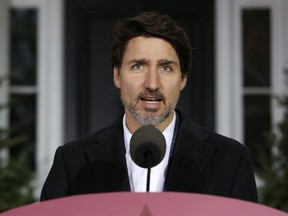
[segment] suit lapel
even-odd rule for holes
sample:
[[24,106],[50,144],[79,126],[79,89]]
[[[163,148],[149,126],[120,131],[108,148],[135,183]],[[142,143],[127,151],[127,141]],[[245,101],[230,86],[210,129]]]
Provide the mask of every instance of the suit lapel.
[[[212,157],[215,150],[215,147],[204,142],[209,136],[191,122],[189,121],[180,112],[180,127],[174,150],[170,159],[167,174],[164,191],[197,192],[201,178]],[[89,162],[92,165],[87,173],[96,173],[92,182],[88,184],[88,188],[93,184],[94,192],[131,191],[129,181],[125,153],[126,153],[123,136],[122,117],[113,125],[103,130],[101,134],[97,138],[93,147],[86,150],[86,154]]]
[[186,120],[186,118],[180,113],[184,119],[181,119],[181,123],[177,140],[174,149],[174,151],[170,160],[168,168],[168,173],[164,190],[167,191],[194,192],[201,190],[201,178],[212,157],[215,150],[215,147],[205,143],[205,139],[209,136],[191,122]]
[[96,176],[101,183],[100,185],[104,188],[99,188],[100,192],[102,189],[106,192],[113,191],[130,191],[130,187],[127,168],[125,155],[126,153],[123,136],[122,117],[116,123],[109,127],[104,130],[97,139],[94,147],[86,150],[86,153],[91,164],[95,164],[95,172],[100,173]]

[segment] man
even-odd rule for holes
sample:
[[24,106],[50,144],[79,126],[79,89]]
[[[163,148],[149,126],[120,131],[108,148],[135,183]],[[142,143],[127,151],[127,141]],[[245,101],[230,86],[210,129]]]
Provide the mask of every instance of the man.
[[210,194],[236,198],[252,201],[257,201],[257,194],[249,150],[243,145],[235,141],[212,132],[195,124],[180,111],[175,109],[181,90],[185,87],[191,59],[191,47],[185,32],[179,27],[167,16],[152,12],[147,12],[130,19],[125,19],[117,25],[115,37],[112,47],[112,64],[114,68],[114,82],[120,93],[126,112],[110,126],[90,135],[57,148],[53,165],[42,190],[41,200],[44,200],[78,194],[123,191],[144,192],[146,187],[146,170],[137,166],[131,159],[129,151],[129,145],[132,134],[143,125],[152,125],[162,131],[166,141],[166,154],[162,162],[152,169],[150,190],[155,192],[172,191]]

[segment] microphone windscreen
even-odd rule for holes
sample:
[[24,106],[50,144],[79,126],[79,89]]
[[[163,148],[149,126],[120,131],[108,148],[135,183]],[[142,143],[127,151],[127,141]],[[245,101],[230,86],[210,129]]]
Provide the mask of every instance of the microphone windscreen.
[[145,126],[143,126],[134,132],[131,138],[130,145],[130,154],[133,161],[139,166],[143,168],[150,168],[155,166],[159,164],[163,159],[165,155],[166,147],[166,142],[162,132],[153,126],[149,125]]

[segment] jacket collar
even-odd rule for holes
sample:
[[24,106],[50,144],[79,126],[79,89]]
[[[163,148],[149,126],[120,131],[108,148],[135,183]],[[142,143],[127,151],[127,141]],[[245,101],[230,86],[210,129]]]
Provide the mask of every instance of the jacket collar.
[[[106,189],[107,188],[114,188],[110,191],[130,191],[130,186],[126,162],[126,153],[123,136],[123,129],[122,120],[123,116],[121,115],[116,121],[115,123],[108,127],[104,129],[95,141],[95,145],[93,147],[86,150],[86,154],[90,162],[95,163],[99,162],[103,163],[107,163],[107,166],[104,165],[104,169],[107,168],[107,172],[114,174],[116,179],[121,179],[121,183],[118,183],[115,190],[115,185],[107,185]],[[112,183],[108,179],[103,179],[103,182]],[[107,175],[107,178],[111,178],[111,175]],[[103,176],[100,177],[103,178]]]
[[182,112],[178,111],[179,116],[180,120],[180,127],[174,150],[170,159],[167,174],[166,182],[164,190],[167,191],[191,192],[195,192],[199,189],[199,185],[195,184],[200,181],[212,157],[215,150],[215,147],[205,142],[208,139],[209,135],[205,132],[197,125],[187,118]]
[[[204,131],[183,115],[183,113],[177,110],[180,120],[180,127],[175,145],[168,167],[166,181],[164,189],[166,191],[181,191],[186,192],[194,190],[197,190],[195,185],[201,178],[212,157],[215,150],[215,147],[206,143],[205,140],[209,137]],[[118,185],[116,191],[130,191],[130,187],[125,155],[126,153],[124,142],[122,120],[123,116],[121,116],[114,124],[103,130],[101,134],[97,138],[95,146],[86,150],[86,153],[90,162],[103,161],[109,162],[117,164],[116,166],[109,166],[109,172],[114,173],[119,173],[122,182]],[[119,172],[119,166],[123,172]],[[108,184],[106,188],[111,188]]]

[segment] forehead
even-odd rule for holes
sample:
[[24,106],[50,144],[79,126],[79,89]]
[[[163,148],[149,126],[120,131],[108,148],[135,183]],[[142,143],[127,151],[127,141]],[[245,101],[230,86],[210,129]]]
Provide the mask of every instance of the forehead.
[[123,58],[124,62],[128,58],[144,58],[153,60],[154,59],[169,59],[174,61],[179,62],[179,59],[177,54],[175,50],[172,45],[165,40],[160,38],[150,37],[138,36],[140,37],[135,37],[130,40],[129,41],[124,52]]

